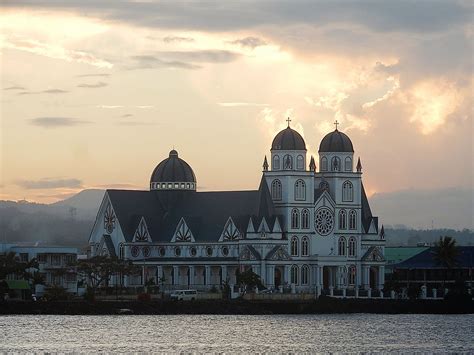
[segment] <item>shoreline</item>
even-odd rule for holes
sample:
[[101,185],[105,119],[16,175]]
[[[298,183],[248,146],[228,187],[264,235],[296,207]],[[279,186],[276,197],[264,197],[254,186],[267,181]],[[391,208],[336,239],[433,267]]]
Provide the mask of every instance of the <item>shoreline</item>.
[[23,315],[27,314],[36,315],[112,315],[123,314],[146,315],[196,314],[235,315],[298,314],[331,314],[354,313],[391,314],[474,314],[474,301],[436,300],[389,300],[337,299],[324,297],[317,300],[305,301],[277,301],[271,300],[259,301],[237,300],[212,300],[178,301],[105,301],[88,302],[82,300],[76,301],[52,301],[48,302],[12,301],[5,303],[0,303],[0,315]]

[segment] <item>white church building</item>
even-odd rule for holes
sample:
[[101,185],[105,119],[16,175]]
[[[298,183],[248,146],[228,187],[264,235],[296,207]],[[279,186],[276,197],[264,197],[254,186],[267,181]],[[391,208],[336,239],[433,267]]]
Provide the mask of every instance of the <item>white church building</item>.
[[353,145],[348,136],[337,129],[324,137],[320,143],[318,165],[313,157],[307,162],[306,143],[299,133],[290,127],[288,119],[288,127],[277,134],[272,143],[270,160],[264,159],[262,178],[257,190],[245,191],[199,192],[193,169],[173,149],[167,158],[158,164],[151,175],[149,191],[107,189],[101,204],[89,240],[91,255],[110,255],[129,260],[142,267],[142,275],[115,280],[127,286],[140,286],[152,278],[158,283],[164,283],[167,290],[189,288],[203,290],[221,286],[224,281],[235,284],[237,270],[251,269],[258,274],[266,288],[288,287],[297,292],[328,292],[332,290],[376,290],[384,287],[384,230],[379,227],[378,218],[372,215],[362,181],[362,167],[359,159],[355,165]]

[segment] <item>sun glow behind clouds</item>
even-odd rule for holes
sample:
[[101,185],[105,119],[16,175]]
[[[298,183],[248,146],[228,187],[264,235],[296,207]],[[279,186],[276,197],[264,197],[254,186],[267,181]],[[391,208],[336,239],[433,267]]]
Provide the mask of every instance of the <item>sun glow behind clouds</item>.
[[414,110],[410,120],[419,124],[421,128],[421,132],[426,135],[430,134],[437,130],[446,120],[449,115],[454,112],[460,102],[461,97],[458,90],[449,84],[438,80],[430,80],[418,84],[409,94],[408,99],[414,106]]

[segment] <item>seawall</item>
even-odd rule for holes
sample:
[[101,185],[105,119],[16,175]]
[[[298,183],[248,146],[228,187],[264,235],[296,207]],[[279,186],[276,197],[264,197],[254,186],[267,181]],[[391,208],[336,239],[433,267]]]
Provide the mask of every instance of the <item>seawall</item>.
[[317,300],[307,301],[266,301],[223,300],[171,301],[98,301],[94,302],[78,301],[23,302],[19,301],[15,302],[0,303],[0,314],[4,315],[11,314],[45,314],[68,315],[111,315],[124,313],[144,315],[163,314],[260,314],[317,314],[340,313],[368,313],[391,314],[467,314],[474,313],[474,301],[420,300],[390,300],[358,299],[339,299],[323,297]]

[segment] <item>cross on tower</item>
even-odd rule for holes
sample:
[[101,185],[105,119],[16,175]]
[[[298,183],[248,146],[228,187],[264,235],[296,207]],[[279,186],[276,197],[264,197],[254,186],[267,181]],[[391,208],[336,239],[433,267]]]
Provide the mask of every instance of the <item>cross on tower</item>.
[[336,125],[336,131],[337,129],[338,124],[341,124],[336,120],[334,123],[335,127]]
[[286,121],[287,121],[288,125],[289,128],[291,120],[289,117],[288,117]]

